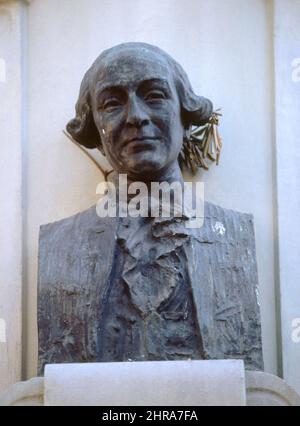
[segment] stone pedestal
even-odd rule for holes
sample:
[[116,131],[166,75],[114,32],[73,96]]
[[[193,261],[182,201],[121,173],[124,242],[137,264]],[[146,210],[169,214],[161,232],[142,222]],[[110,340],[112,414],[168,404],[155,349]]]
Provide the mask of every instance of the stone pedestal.
[[44,378],[40,377],[13,385],[0,399],[0,405],[16,406],[21,405],[56,405],[137,406],[141,405],[152,406],[183,406],[187,405],[204,406],[230,405],[237,406],[253,405],[260,406],[267,405],[300,406],[300,398],[298,394],[279,378],[270,374],[256,371],[250,372],[245,372],[243,362],[238,360],[219,360],[217,361],[164,361],[142,362],[104,363],[70,364],[57,364],[47,365]]
[[217,361],[194,361],[159,361],[81,364],[67,364],[47,365],[45,370],[44,399],[45,405],[100,405],[137,406],[170,406],[203,405],[246,405],[244,365],[242,361],[235,360]]

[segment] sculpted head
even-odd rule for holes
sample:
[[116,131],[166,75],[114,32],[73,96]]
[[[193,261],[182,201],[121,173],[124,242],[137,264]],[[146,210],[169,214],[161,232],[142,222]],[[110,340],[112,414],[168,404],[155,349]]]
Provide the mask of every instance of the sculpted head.
[[82,81],[78,100],[76,106],[76,117],[68,123],[67,130],[77,142],[88,148],[99,147],[116,172],[127,174],[134,179],[161,177],[177,163],[178,156],[182,148],[184,137],[193,125],[198,126],[206,123],[212,114],[212,104],[209,100],[195,94],[192,89],[186,74],[180,65],[166,53],[157,47],[143,43],[125,43],[106,50],[99,56],[85,75]]

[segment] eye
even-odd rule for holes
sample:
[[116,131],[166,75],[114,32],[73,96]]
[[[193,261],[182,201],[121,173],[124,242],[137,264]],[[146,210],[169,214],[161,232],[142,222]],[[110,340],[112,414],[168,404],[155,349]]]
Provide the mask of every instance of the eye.
[[101,108],[102,109],[108,112],[112,112],[113,111],[121,106],[122,106],[122,104],[120,100],[116,98],[111,98],[106,100],[102,103]]
[[155,89],[157,90],[152,90],[146,93],[145,100],[148,101],[152,102],[153,101],[158,101],[164,99],[166,99],[165,93],[161,90]]

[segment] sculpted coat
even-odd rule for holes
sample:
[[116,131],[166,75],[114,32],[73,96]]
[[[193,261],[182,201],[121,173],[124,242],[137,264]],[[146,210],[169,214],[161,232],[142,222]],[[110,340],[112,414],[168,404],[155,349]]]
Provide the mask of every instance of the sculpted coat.
[[[95,206],[84,212],[58,222],[41,227],[39,259],[39,306],[38,313],[40,374],[45,363],[137,360],[142,359],[177,359],[188,358],[207,359],[244,358],[247,369],[263,369],[259,310],[256,291],[258,286],[253,225],[253,216],[224,209],[206,202],[203,228],[187,230],[184,226],[179,229],[177,238],[184,246],[192,304],[185,321],[191,316],[194,320],[194,332],[198,337],[200,349],[191,348],[189,353],[180,353],[180,349],[185,350],[184,343],[177,341],[177,356],[163,340],[159,324],[154,331],[147,330],[148,344],[147,350],[131,342],[135,349],[135,354],[129,344],[123,344],[121,353],[109,353],[110,346],[103,351],[103,336],[102,329],[105,325],[105,311],[110,295],[111,287],[116,284],[116,257],[120,252],[117,236],[118,218],[98,218]],[[156,239],[170,238],[170,225],[156,229]],[[177,311],[170,311],[168,321],[176,324],[183,309],[179,306]],[[130,282],[126,276],[121,278],[122,284],[128,294]],[[160,306],[172,295],[168,293],[161,295],[159,302]],[[136,298],[135,310],[144,302]],[[154,259],[154,268],[162,267]],[[118,340],[121,331],[115,330]],[[137,272],[133,278],[138,283]],[[167,330],[167,337],[174,337]],[[122,327],[129,328],[125,321]],[[165,247],[163,255],[169,250]],[[130,333],[129,340],[134,339]]]

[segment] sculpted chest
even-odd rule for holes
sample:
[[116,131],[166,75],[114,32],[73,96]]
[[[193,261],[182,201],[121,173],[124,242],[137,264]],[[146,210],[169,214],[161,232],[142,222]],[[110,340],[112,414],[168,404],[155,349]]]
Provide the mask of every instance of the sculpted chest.
[[[178,340],[178,358],[243,358],[250,368],[262,368],[259,312],[255,293],[257,281],[253,227],[250,216],[227,212],[217,206],[207,205],[205,224],[203,228],[186,238],[180,250],[170,247],[169,255],[181,256],[177,261],[173,260],[174,267],[181,269],[174,287],[178,288],[185,283],[178,295],[162,282],[161,307],[156,306],[154,322],[153,315],[146,332],[147,336],[152,326],[153,341],[159,342],[152,351],[146,352],[140,337],[136,337],[135,344],[120,345],[121,334],[115,331],[124,329],[131,330],[130,336],[139,336],[145,323],[147,292],[139,291],[143,282],[139,282],[140,270],[133,267],[137,256],[133,249],[125,265],[120,262],[121,251],[116,242],[117,219],[98,219],[94,208],[57,223],[43,226],[40,235],[39,268],[39,306],[38,313],[40,374],[45,363],[58,362],[81,362],[130,358],[141,359],[142,355],[148,359],[170,359],[177,352],[168,346],[168,340],[179,334],[187,342],[182,346]],[[130,290],[122,300],[121,290],[112,298],[112,283],[114,292],[121,278]],[[166,257],[159,259],[165,281],[174,279],[174,274],[168,275],[168,264],[164,264]],[[143,273],[151,271],[151,261],[148,265],[144,265]],[[123,304],[123,316],[116,313]],[[119,303],[119,307],[113,310],[114,302]],[[161,235],[169,245],[167,235]],[[165,341],[154,337],[166,336]],[[155,276],[149,272],[150,280]],[[149,303],[153,294],[150,290]]]

